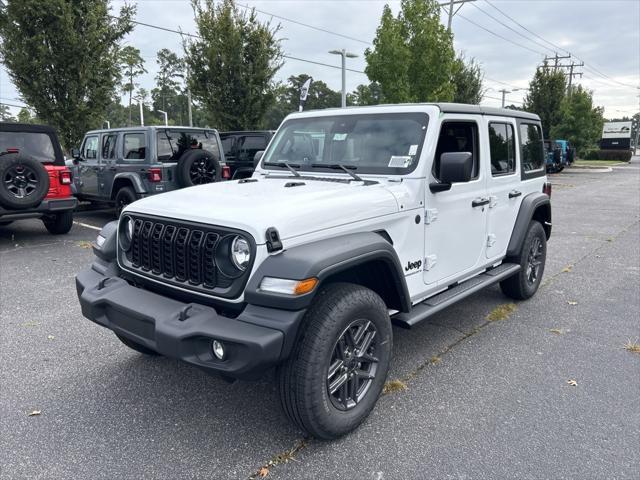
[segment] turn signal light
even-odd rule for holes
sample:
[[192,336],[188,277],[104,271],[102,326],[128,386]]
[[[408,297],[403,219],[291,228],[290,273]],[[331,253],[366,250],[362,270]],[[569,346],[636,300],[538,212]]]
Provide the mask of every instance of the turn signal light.
[[269,277],[264,277],[260,285],[260,290],[273,293],[299,296],[310,292],[315,288],[318,283],[318,278],[310,278],[302,280],[294,280]]
[[71,172],[69,171],[61,171],[59,175],[59,179],[61,184],[64,185],[69,185],[72,183],[72,179]]
[[148,176],[150,181],[153,182],[158,182],[162,181],[162,172],[160,168],[150,168],[148,172]]

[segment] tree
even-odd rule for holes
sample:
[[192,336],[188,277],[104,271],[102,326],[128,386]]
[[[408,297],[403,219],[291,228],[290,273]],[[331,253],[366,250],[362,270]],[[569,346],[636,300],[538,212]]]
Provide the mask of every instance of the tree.
[[555,125],[551,129],[551,138],[567,139],[574,146],[579,154],[583,153],[586,148],[595,146],[600,138],[604,123],[603,112],[603,108],[593,106],[592,92],[584,89],[580,84],[577,87],[572,89],[571,95],[566,96],[562,102],[560,110],[562,121]]
[[280,26],[272,27],[270,23],[259,23],[254,9],[247,13],[238,9],[233,0],[224,0],[215,3],[205,0],[192,0],[199,39],[191,40],[185,46],[185,59],[190,71],[188,82],[194,98],[207,110],[210,123],[220,130],[260,128],[264,123],[265,114],[274,101],[273,77],[281,65],[282,53],[279,41],[275,38]]
[[544,138],[550,138],[550,132],[552,128],[559,124],[562,118],[561,109],[561,105],[565,96],[566,86],[565,77],[563,71],[553,71],[546,63],[542,66],[538,67],[529,85],[529,90],[524,100],[524,110],[534,113],[540,116],[542,123]]
[[17,117],[17,121],[20,123],[35,124],[40,123],[36,116],[33,116],[30,111],[26,108],[22,107],[18,113]]
[[86,130],[99,126],[116,89],[119,76],[118,59],[117,55],[120,41],[132,28],[131,20],[136,8],[126,5],[121,8],[118,16],[113,18],[108,0],[87,0],[79,1],[57,0],[21,0],[8,2],[5,8],[0,10],[0,54],[13,81],[25,102],[33,108],[42,121],[56,128],[65,147],[69,148],[78,144]]
[[453,101],[458,103],[473,104],[480,104],[484,95],[483,88],[483,74],[478,63],[472,58],[468,63],[465,59],[464,55],[460,55],[455,61],[452,71],[452,81],[455,90],[454,92]]
[[128,125],[131,126],[132,118],[132,98],[135,87],[139,85],[133,81],[147,71],[144,67],[144,60],[140,54],[140,50],[132,46],[126,46],[120,50],[120,64],[125,73],[125,80],[122,84],[122,90],[126,95],[128,92],[128,106],[129,112]]
[[9,107],[6,105],[0,104],[0,121],[9,122],[15,122],[16,120],[11,114]]
[[188,102],[187,97],[181,89],[181,83],[185,76],[185,68],[184,61],[175,53],[167,49],[162,49],[157,52],[157,62],[159,69],[158,73],[155,78],[156,82],[156,87],[150,91],[154,109],[166,111],[169,119],[170,123],[184,124],[187,117]]
[[383,14],[374,41],[374,47],[365,51],[367,66],[365,70],[369,78],[380,85],[384,102],[396,103],[438,101],[452,101],[455,91],[451,80],[454,67],[455,54],[451,35],[440,22],[438,1],[433,0],[402,0],[399,15],[394,17],[388,5],[384,6]]
[[349,94],[348,101],[351,105],[365,106],[370,105],[376,105],[380,103],[382,98],[382,90],[380,84],[373,82],[367,85],[363,84],[357,86],[355,91]]

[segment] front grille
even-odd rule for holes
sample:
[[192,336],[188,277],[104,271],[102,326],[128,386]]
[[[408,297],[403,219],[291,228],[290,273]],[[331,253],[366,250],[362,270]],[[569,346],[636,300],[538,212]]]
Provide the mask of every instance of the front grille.
[[236,235],[243,235],[253,245],[248,235],[233,230],[219,227],[154,218],[129,215],[133,222],[133,234],[130,249],[126,252],[120,252],[121,265],[126,269],[160,281],[197,291],[209,293],[231,298],[238,295],[244,287],[250,268],[231,276],[223,272],[215,260],[218,247],[225,251],[218,252],[218,258],[227,253],[229,239]]

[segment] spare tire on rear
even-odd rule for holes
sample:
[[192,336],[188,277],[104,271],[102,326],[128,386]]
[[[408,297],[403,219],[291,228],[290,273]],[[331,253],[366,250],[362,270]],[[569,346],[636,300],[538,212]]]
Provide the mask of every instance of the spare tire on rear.
[[196,149],[187,150],[183,153],[178,161],[177,170],[177,178],[178,182],[181,187],[187,187],[220,181],[221,177],[221,167],[216,155],[208,150]]
[[50,184],[48,172],[40,162],[32,158],[17,154],[7,154],[0,156],[0,204],[11,209],[27,209],[39,205],[48,193]]

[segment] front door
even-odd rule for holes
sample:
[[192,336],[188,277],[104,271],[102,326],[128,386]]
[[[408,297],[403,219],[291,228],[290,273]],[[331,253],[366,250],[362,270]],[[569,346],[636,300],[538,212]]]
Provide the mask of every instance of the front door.
[[90,135],[85,138],[81,149],[80,160],[78,163],[78,171],[80,178],[80,193],[85,196],[95,197],[99,195],[99,184],[98,177],[101,166],[100,159],[98,154],[99,150],[99,135]]
[[425,202],[425,249],[424,280],[426,284],[451,284],[469,272],[473,272],[484,258],[487,212],[486,173],[482,167],[486,161],[480,154],[480,134],[481,116],[464,115],[448,115],[443,117],[438,142],[430,176],[429,183],[439,181],[439,163],[441,154],[449,152],[472,152],[474,163],[471,181],[462,183],[454,183],[448,191],[433,192],[427,187]]
[[98,172],[99,191],[103,197],[109,198],[111,194],[114,178],[117,172],[116,163],[116,148],[118,135],[115,133],[106,133],[102,135],[101,142],[101,157],[103,169]]

